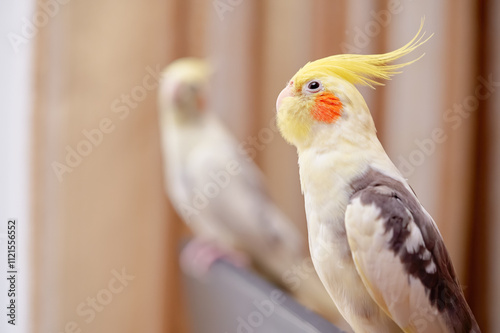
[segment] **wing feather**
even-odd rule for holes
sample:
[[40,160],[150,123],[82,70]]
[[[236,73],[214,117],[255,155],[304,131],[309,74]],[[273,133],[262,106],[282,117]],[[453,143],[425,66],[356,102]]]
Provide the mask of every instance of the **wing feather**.
[[405,332],[455,332],[458,328],[464,332],[474,332],[479,331],[463,296],[441,237],[431,218],[420,205],[416,197],[403,186],[398,188],[389,182],[378,182],[355,191],[347,207],[345,217],[346,233],[354,262],[365,286],[374,300]]

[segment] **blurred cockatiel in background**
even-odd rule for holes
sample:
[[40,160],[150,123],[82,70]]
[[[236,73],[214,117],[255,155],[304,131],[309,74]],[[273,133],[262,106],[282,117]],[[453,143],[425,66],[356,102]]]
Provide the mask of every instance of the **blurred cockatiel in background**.
[[[297,268],[308,264],[311,260],[308,253],[306,236],[275,206],[264,185],[261,173],[248,156],[241,152],[235,139],[209,109],[209,87],[210,68],[204,60],[193,58],[182,58],[171,63],[163,72],[159,90],[160,127],[162,143],[166,191],[174,207],[193,232],[197,238],[188,245],[181,256],[185,269],[201,273],[217,258],[225,256],[238,264],[238,253],[242,253],[262,272],[276,282],[286,285],[287,275]],[[308,271],[308,276],[302,275],[299,284],[295,280],[291,291],[302,303],[316,311],[341,327],[348,327],[324,288],[316,273]]]
[[302,191],[304,195],[310,250],[314,265],[322,281],[344,317],[356,332],[479,332],[479,328],[462,292],[449,256],[435,222],[422,206],[411,188],[385,152],[377,137],[373,120],[363,98],[353,84],[359,84],[372,87],[395,74],[396,70],[415,61],[393,65],[389,63],[411,52],[425,42],[421,27],[416,36],[402,48],[389,53],[377,55],[336,55],[308,63],[294,75],[277,99],[277,114],[278,126],[284,138],[297,148]]

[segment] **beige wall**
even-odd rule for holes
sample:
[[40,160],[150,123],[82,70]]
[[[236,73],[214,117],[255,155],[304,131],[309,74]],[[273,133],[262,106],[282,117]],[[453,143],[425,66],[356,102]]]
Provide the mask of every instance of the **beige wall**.
[[[75,325],[84,332],[136,332],[140,331],[157,332],[166,330],[165,312],[175,305],[167,295],[167,287],[176,279],[167,273],[175,259],[166,252],[175,242],[168,236],[172,226],[169,222],[170,213],[162,187],[156,111],[155,74],[173,56],[168,53],[169,17],[168,4],[158,1],[141,2],[92,1],[67,3],[40,32],[37,42],[35,125],[35,172],[34,196],[35,271],[34,328],[36,332],[63,332]],[[118,101],[124,95],[132,95],[130,106]],[[115,272],[126,273],[129,280],[115,280]],[[69,158],[67,147],[84,155]],[[102,302],[93,310],[89,297]],[[85,136],[92,132],[94,143]],[[55,161],[61,167],[55,171]]]

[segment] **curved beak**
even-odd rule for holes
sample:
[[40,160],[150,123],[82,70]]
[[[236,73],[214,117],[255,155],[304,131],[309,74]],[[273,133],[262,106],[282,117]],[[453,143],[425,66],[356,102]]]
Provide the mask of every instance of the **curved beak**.
[[291,97],[294,96],[293,89],[293,82],[290,82],[280,93],[277,99],[276,106],[276,111],[279,112],[279,110],[282,100],[287,97]]

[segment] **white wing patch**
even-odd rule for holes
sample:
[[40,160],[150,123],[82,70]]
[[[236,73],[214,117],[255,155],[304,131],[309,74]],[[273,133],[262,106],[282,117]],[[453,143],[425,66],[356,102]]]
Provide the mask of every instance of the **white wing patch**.
[[[359,197],[355,197],[346,208],[345,223],[348,240],[357,270],[366,288],[374,300],[405,332],[448,332],[442,317],[438,315],[438,310],[430,304],[426,289],[420,280],[410,275],[406,270],[400,258],[391,246],[391,242],[394,234],[394,228],[386,229],[387,219],[381,215],[381,209],[374,203],[364,205]],[[424,244],[423,237],[410,212],[406,209],[407,219],[402,225],[409,233],[402,245],[408,253],[417,253]],[[428,273],[436,272],[436,264],[431,259],[425,268]],[[427,249],[418,256],[425,260],[430,259],[431,253]]]

